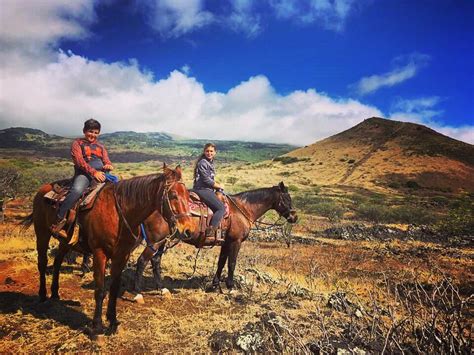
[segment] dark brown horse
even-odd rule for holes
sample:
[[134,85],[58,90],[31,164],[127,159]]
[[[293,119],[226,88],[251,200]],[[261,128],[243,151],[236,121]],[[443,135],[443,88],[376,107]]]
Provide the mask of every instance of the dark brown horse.
[[[138,226],[155,211],[159,211],[167,228],[185,236],[194,232],[188,204],[189,194],[185,186],[181,181],[181,170],[179,166],[174,170],[164,167],[164,173],[132,178],[115,184],[107,184],[100,193],[92,209],[79,213],[78,221],[82,239],[86,241],[82,246],[83,251],[92,251],[95,288],[95,310],[92,328],[93,332],[98,334],[103,332],[102,313],[103,300],[105,296],[105,271],[107,260],[111,260],[111,282],[108,306],[106,314],[112,332],[116,330],[118,323],[116,316],[116,302],[119,290],[122,271],[136,243]],[[53,184],[46,184],[40,188],[34,199],[32,214],[22,222],[27,227],[34,224],[37,239],[38,267],[40,278],[39,297],[43,302],[46,298],[46,282],[45,275],[47,264],[47,251],[51,236],[49,227],[56,220],[56,210],[44,200],[44,195],[52,189]],[[52,298],[59,298],[59,270],[64,256],[70,248],[65,241],[61,241],[59,252],[54,261],[53,281],[51,286]]]
[[[230,222],[226,232],[225,241],[221,248],[217,270],[213,280],[211,289],[218,289],[222,271],[227,261],[228,267],[228,273],[226,281],[227,288],[232,289],[234,285],[234,273],[238,254],[242,243],[248,236],[254,222],[271,209],[275,210],[290,223],[294,223],[298,220],[296,213],[292,208],[291,198],[285,185],[282,181],[278,186],[258,189],[228,196],[230,211]],[[155,212],[145,220],[144,227],[149,240],[148,244],[138,260],[134,283],[135,291],[140,293],[144,269],[148,261],[152,261],[155,284],[158,288],[161,283],[161,256],[163,252],[165,238],[169,235],[169,231],[163,222],[159,213]],[[193,217],[194,230],[199,232],[199,217]],[[184,242],[200,247],[198,237]]]

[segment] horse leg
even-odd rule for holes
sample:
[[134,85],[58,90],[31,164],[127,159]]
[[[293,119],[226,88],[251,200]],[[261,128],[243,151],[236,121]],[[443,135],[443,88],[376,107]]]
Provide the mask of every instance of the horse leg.
[[158,289],[162,288],[161,269],[161,259],[165,248],[165,244],[161,244],[159,248],[155,255],[151,258],[152,267],[153,271],[153,275],[156,289]]
[[218,265],[217,270],[212,283],[211,290],[216,290],[220,285],[220,281],[222,272],[228,257],[230,243],[226,240],[222,246],[221,249],[218,261]]
[[227,288],[231,290],[232,289],[234,288],[234,273],[236,265],[238,255],[241,245],[240,239],[232,242],[229,248],[228,263],[228,275],[226,280],[226,284]]
[[54,260],[53,269],[53,276],[51,288],[51,298],[54,299],[60,299],[59,292],[59,282],[60,268],[63,261],[64,257],[70,249],[70,247],[65,243],[60,243],[58,250],[58,251]]
[[95,309],[92,328],[93,333],[98,334],[103,334],[102,311],[103,302],[105,295],[105,271],[106,263],[107,259],[104,253],[101,249],[97,249],[93,251],[93,266],[94,272],[95,290],[94,294],[95,300]]
[[82,276],[83,276],[90,271],[90,265],[89,267],[90,259],[91,254],[90,254],[86,252],[86,253],[83,254],[83,257],[81,266]]
[[46,283],[46,271],[48,259],[47,254],[49,243],[51,235],[48,229],[42,230],[35,225],[35,231],[37,238],[36,242],[37,246],[37,264],[39,275],[40,283],[39,290],[38,295],[39,293],[40,302],[44,302],[47,298]]
[[143,273],[147,263],[151,256],[147,254],[149,249],[148,246],[142,253],[139,258],[137,262],[136,267],[134,281],[134,291],[137,293],[141,293],[142,289],[143,279]]
[[109,297],[106,315],[107,319],[110,323],[110,332],[115,333],[119,324],[116,317],[116,304],[119,291],[121,283],[121,279],[122,271],[125,266],[128,259],[129,253],[120,253],[114,256],[112,260],[111,271],[110,273],[112,280],[110,288]]

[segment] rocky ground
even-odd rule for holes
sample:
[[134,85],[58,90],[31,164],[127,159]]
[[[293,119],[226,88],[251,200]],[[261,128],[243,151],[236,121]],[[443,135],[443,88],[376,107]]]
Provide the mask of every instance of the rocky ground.
[[[205,292],[215,270],[218,249],[203,250],[198,256],[194,247],[181,244],[167,252],[163,258],[163,285],[167,290],[156,290],[149,267],[145,273],[144,304],[136,303],[131,288],[134,263],[140,251],[134,253],[124,273],[121,298],[118,303],[118,317],[121,322],[118,332],[93,339],[88,334],[94,305],[92,275],[88,273],[83,276],[78,263],[64,264],[61,277],[60,299],[39,303],[37,297],[38,278],[36,268],[35,238],[32,231],[23,234],[10,223],[0,226],[0,352],[98,351],[111,352],[220,352],[231,351],[244,352],[369,353],[386,351],[393,352],[469,352],[471,347],[471,325],[473,317],[469,310],[473,295],[474,249],[469,245],[452,245],[421,241],[416,238],[365,238],[365,229],[359,226],[331,232],[336,239],[311,236],[293,236],[289,248],[285,238],[277,237],[270,231],[255,232],[243,245],[236,272],[237,289],[230,292],[223,287],[222,292],[211,293]],[[397,234],[378,228],[372,229],[384,237]]]

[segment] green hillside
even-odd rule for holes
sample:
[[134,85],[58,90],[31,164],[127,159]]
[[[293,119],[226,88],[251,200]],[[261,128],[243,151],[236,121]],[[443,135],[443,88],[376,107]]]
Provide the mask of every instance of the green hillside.
[[[183,138],[160,132],[139,133],[127,131],[104,134],[99,139],[106,144],[112,160],[118,162],[137,162],[155,160],[170,162],[194,160],[201,152],[203,145],[209,140],[191,139]],[[53,157],[68,158],[70,146],[73,139],[48,134],[40,130],[17,127],[0,130],[0,157],[13,155],[18,156],[35,154],[46,157]],[[286,153],[296,148],[295,146],[280,144],[219,140],[214,142],[218,148],[220,160],[226,162],[238,161],[249,162],[256,162],[273,158]]]

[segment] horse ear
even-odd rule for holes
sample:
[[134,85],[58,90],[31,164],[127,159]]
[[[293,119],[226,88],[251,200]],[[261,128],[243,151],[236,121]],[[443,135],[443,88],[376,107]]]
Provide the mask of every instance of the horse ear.
[[164,161],[163,164],[163,172],[165,172],[168,168],[167,169],[167,165]]
[[176,176],[178,180],[181,180],[182,176],[182,170],[180,165],[177,165],[175,169],[176,173]]
[[282,181],[279,183],[279,187],[282,192],[287,192],[287,188]]

